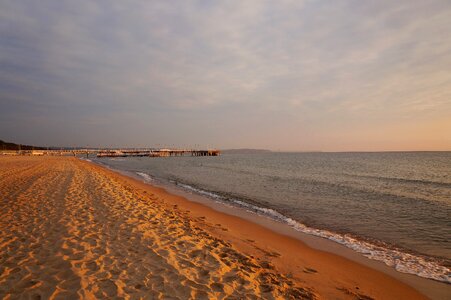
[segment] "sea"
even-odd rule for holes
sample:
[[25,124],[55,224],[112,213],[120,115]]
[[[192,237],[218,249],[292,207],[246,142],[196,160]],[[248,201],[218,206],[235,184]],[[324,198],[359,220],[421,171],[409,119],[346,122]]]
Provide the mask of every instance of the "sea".
[[371,259],[381,261],[401,272],[408,273],[451,284],[451,152],[433,152],[297,153],[263,152],[252,154],[224,154],[218,157],[193,157],[189,156],[160,158],[141,157],[119,158],[94,158],[90,160],[120,171],[131,172],[147,182],[162,185],[170,185],[208,198],[213,201],[240,208],[286,224],[297,231],[331,240],[350,248]]

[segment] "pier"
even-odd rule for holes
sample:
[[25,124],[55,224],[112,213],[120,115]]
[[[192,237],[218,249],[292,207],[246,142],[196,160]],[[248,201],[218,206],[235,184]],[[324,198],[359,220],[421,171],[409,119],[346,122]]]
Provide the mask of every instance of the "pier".
[[181,149],[147,149],[141,150],[119,149],[113,150],[101,150],[97,152],[97,157],[161,157],[184,156],[220,156],[220,150],[213,149],[207,150]]
[[201,150],[195,149],[153,149],[155,148],[147,149],[88,149],[81,149],[37,150],[6,150],[0,151],[0,155],[19,155],[42,156],[84,156],[89,157],[89,155],[94,155],[100,158],[107,157],[165,157],[188,156],[220,156],[220,150],[214,149]]

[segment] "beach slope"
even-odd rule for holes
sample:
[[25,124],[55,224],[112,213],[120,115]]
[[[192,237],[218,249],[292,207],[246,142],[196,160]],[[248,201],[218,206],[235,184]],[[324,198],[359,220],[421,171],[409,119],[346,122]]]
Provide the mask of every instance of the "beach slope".
[[426,298],[412,288],[382,273],[329,253],[311,249],[301,242],[276,233],[238,217],[230,216],[148,185],[79,159],[60,157],[0,157],[0,298],[63,299],[86,298],[162,299],[167,297],[174,299],[416,299]]

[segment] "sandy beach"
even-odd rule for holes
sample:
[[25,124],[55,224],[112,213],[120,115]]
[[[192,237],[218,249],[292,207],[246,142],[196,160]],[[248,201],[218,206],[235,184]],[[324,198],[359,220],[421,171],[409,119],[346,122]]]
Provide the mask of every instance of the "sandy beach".
[[0,157],[0,298],[7,299],[25,298],[30,299],[87,299],[106,298],[129,299],[404,299],[427,299],[411,287],[381,272],[333,254],[313,249],[298,240],[279,234],[259,225],[235,216],[228,215],[128,177],[77,158],[61,157]]

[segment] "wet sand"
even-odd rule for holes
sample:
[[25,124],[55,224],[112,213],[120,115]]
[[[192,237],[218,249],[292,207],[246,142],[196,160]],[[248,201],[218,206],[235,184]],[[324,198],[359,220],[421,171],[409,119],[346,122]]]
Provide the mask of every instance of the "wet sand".
[[300,241],[238,217],[225,214],[208,207],[116,173],[101,167],[75,158],[55,157],[0,157],[0,298],[13,299],[21,297],[35,299],[113,298],[150,299],[327,299],[426,299],[411,287],[381,272],[333,254],[313,249]]

